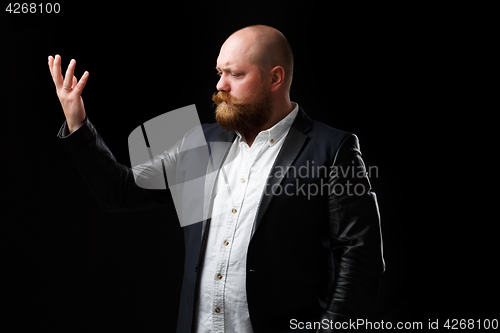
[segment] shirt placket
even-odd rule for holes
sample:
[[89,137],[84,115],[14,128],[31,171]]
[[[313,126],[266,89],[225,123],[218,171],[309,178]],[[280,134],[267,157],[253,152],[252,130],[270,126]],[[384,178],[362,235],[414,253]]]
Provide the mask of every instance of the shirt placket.
[[241,153],[244,154],[241,171],[238,175],[238,180],[233,189],[231,189],[232,198],[231,205],[227,208],[231,210],[227,216],[223,239],[217,262],[216,273],[214,280],[214,299],[213,307],[214,309],[212,322],[213,332],[224,333],[225,297],[226,276],[230,263],[230,254],[234,244],[234,239],[241,207],[243,202],[244,196],[248,183],[249,175],[251,168],[257,157],[261,149],[255,149],[251,151],[247,149],[240,144]]
[[224,240],[220,246],[219,254],[217,259],[216,268],[214,279],[214,285],[212,327],[213,327],[213,332],[218,333],[224,333],[224,321],[225,309],[224,296],[226,280],[225,278],[227,271],[229,260],[230,252],[233,246],[234,232],[236,224],[236,216],[237,210],[228,206],[231,211],[229,214],[226,214],[226,227],[224,228],[223,239]]

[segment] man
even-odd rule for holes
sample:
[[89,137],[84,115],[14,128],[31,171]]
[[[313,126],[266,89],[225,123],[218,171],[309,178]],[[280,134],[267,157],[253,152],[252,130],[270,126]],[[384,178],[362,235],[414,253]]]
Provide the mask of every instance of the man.
[[[210,197],[213,218],[184,227],[186,249],[183,282],[177,332],[196,332],[265,332],[330,331],[349,319],[366,316],[373,306],[384,266],[378,209],[375,195],[370,188],[356,136],[310,119],[298,104],[290,101],[290,89],[293,73],[293,55],[288,42],[281,32],[271,27],[259,25],[244,28],[232,34],[221,47],[216,68],[220,76],[213,100],[217,104],[216,123],[202,126],[208,146],[220,142],[228,143],[222,155],[212,152],[212,159],[221,166]],[[86,116],[81,93],[89,77],[87,71],[79,81],[74,76],[75,60],[71,61],[64,78],[61,73],[60,56],[49,57],[49,66],[66,119],[59,135],[102,207],[107,211],[141,209],[164,203],[164,199],[155,191],[144,190],[135,184],[133,172],[116,161]]]

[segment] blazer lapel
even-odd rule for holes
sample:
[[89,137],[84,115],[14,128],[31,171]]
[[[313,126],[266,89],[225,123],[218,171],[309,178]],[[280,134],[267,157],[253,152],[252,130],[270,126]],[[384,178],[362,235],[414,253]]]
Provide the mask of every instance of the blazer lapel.
[[203,236],[207,227],[210,223],[210,219],[212,208],[212,199],[215,183],[221,167],[233,142],[236,135],[234,131],[222,131],[218,136],[216,141],[208,142],[209,148],[209,159],[207,167],[205,182],[204,207],[204,219],[202,229],[202,234]]
[[261,221],[271,201],[274,196],[272,194],[266,196],[265,193],[272,193],[271,188],[280,184],[292,163],[296,158],[303,146],[307,138],[306,132],[311,128],[311,119],[306,115],[304,111],[300,108],[280,151],[271,170],[266,186],[261,198],[257,214],[252,231],[252,238]]
[[211,221],[212,199],[215,182],[217,181],[218,171],[222,165],[223,162],[236,135],[233,131],[224,131],[220,132],[216,141],[206,141],[209,149],[209,160],[208,162],[205,180],[204,199],[204,219],[201,225],[201,237],[200,252],[198,258],[198,263],[196,266],[196,271],[199,272],[198,267],[201,267],[208,238],[208,232],[204,232],[209,230]]

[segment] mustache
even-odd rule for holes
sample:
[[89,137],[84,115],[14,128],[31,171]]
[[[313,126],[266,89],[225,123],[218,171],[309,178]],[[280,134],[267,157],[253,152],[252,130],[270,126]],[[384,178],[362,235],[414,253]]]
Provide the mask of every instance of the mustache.
[[223,102],[230,103],[233,105],[238,105],[241,101],[233,97],[228,93],[223,91],[219,91],[218,93],[214,93],[212,96],[212,99],[217,106]]

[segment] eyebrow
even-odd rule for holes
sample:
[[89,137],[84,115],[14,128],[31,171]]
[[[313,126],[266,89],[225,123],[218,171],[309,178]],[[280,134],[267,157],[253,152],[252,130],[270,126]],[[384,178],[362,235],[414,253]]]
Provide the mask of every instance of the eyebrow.
[[234,70],[232,67],[227,67],[221,68],[217,66],[215,68],[218,72],[222,71],[226,72],[230,72]]

